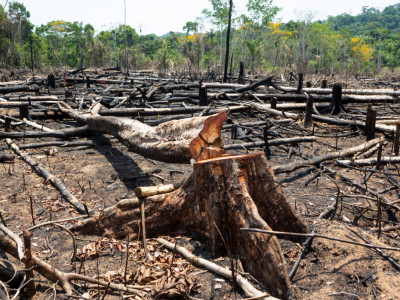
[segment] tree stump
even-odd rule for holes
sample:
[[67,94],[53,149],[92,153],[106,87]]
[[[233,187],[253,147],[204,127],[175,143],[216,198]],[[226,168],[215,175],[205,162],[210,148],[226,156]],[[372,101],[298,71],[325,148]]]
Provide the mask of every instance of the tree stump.
[[[221,127],[227,116],[225,112],[206,120],[204,127],[197,138],[192,141],[190,149],[193,158],[198,161],[194,163],[193,173],[180,188],[170,193],[146,198],[146,230],[148,238],[166,234],[187,234],[200,241],[204,242],[208,250],[214,255],[219,255],[226,251],[218,230],[220,231],[232,254],[237,255],[241,261],[244,269],[266,286],[273,296],[287,299],[291,291],[291,284],[286,270],[284,257],[277,236],[239,230],[243,228],[251,228],[302,233],[307,232],[307,227],[297,216],[285,198],[264,153],[241,155],[230,155],[220,148],[223,144],[220,138]],[[91,234],[95,233],[118,238],[124,237],[129,231],[136,239],[141,212],[139,199],[127,201],[122,200],[114,206],[103,211],[102,215],[80,222],[70,229],[76,232]],[[296,242],[302,242],[305,238],[284,237]]]
[[[273,172],[264,154],[255,154],[232,156],[227,156],[196,162],[192,174],[181,188],[168,194],[154,196],[146,198],[146,229],[148,237],[154,237],[165,234],[176,234],[185,232],[194,238],[205,243],[208,250],[214,255],[219,255],[225,251],[223,244],[218,232],[217,227],[222,233],[230,248],[231,252],[239,257],[245,270],[267,286],[273,296],[287,298],[290,293],[290,282],[286,271],[284,257],[278,240],[275,236],[251,232],[240,231],[240,228],[257,228],[261,229],[305,233],[307,229],[303,222],[297,217],[290,205],[284,197]],[[81,222],[72,229],[81,233],[96,233],[119,238],[125,236],[129,232],[138,232],[138,220],[140,220],[140,210],[137,203],[129,204],[121,203],[112,209],[105,212],[90,222]],[[296,242],[302,242],[304,239],[287,237]]]

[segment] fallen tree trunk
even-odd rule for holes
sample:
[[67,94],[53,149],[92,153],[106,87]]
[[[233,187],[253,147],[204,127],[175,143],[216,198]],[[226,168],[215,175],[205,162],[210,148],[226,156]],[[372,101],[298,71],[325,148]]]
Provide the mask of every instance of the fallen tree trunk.
[[0,87],[0,94],[12,93],[17,92],[25,92],[23,91],[30,92],[34,92],[39,91],[39,88],[37,87],[26,85],[18,85],[14,86]]
[[291,172],[301,168],[318,164],[324,161],[330,160],[343,157],[354,154],[361,151],[364,151],[379,143],[384,141],[384,138],[377,138],[357,146],[343,150],[334,152],[324,155],[319,156],[305,160],[300,160],[290,163],[283,165],[278,165],[273,167],[275,173]]
[[[74,136],[80,136],[87,135],[88,131],[88,127],[86,126],[81,126],[83,127],[65,129],[61,131],[51,130],[53,131],[44,131],[40,132],[34,131],[12,132],[4,132],[0,131],[0,138],[28,138],[49,137],[62,138],[66,138]],[[29,125],[31,126],[33,123],[32,121]],[[40,124],[39,126],[38,130],[40,128]]]
[[[51,119],[58,120],[58,119],[62,120],[63,116],[63,115],[56,112],[51,111],[43,110],[43,112],[30,112],[30,115],[32,119],[38,120],[47,119]],[[19,118],[19,113],[10,113],[10,117],[17,118]]]
[[[326,123],[344,126],[349,126],[353,125],[361,128],[365,128],[365,122],[353,120],[349,120],[324,116],[320,115],[312,114],[313,120]],[[298,117],[298,114],[280,111],[276,109],[271,109],[270,105],[255,103],[251,103],[250,107],[261,112],[266,112],[277,116],[281,116],[285,118],[291,118],[297,121]],[[389,126],[382,124],[376,124],[374,128],[378,131],[389,133],[395,133],[397,127],[393,126]]]
[[[0,103],[0,107],[9,108],[17,108],[21,106],[21,105],[25,105],[29,103],[26,101],[9,101],[5,102],[3,101],[1,102]],[[33,105],[34,107],[39,105],[44,106],[48,106],[59,103],[57,102],[59,101],[38,101],[31,103],[32,107]]]
[[[354,95],[348,95],[342,97],[342,103],[370,103],[368,102],[376,103],[383,102],[396,103],[399,101],[397,96],[381,95],[372,96]],[[304,94],[286,94],[270,93],[272,94],[264,93],[255,93],[251,94],[258,98],[265,101],[270,99],[275,98],[279,101],[306,102],[307,96]],[[214,93],[208,92],[207,95],[208,98],[218,96],[218,99],[224,99],[224,94],[227,97],[234,99],[241,97],[241,99],[250,99],[253,97],[250,95],[244,95],[240,93]],[[199,93],[192,92],[174,91],[173,94],[174,97],[188,97],[196,99],[200,98],[199,97]],[[330,102],[333,97],[326,95],[313,95],[315,102]]]
[[120,80],[106,79],[95,79],[89,78],[89,79],[81,77],[66,77],[65,80],[68,83],[85,83],[89,81],[90,83],[107,84],[123,84],[129,81],[124,80]]
[[122,118],[102,116],[99,115],[101,105],[97,104],[91,113],[82,114],[72,109],[64,103],[59,103],[59,107],[61,111],[78,121],[86,123],[90,131],[101,133],[111,134],[132,151],[148,158],[166,162],[189,163],[191,156],[189,150],[189,146],[192,140],[198,135],[206,120],[213,117],[198,117],[187,119],[166,122],[155,127],[151,127],[136,120]]
[[[290,144],[294,144],[308,142],[313,142],[317,140],[318,139],[314,136],[310,136],[306,137],[300,137],[284,138],[280,138],[269,140],[268,141],[268,145],[275,145]],[[260,141],[256,142],[252,142],[237,144],[232,144],[223,146],[223,149],[227,150],[249,148],[261,147],[265,146],[265,142],[263,141]]]
[[9,101],[30,101],[34,102],[39,101],[59,101],[60,99],[55,96],[32,96],[14,97],[10,97],[6,96],[3,98]]
[[[341,94],[363,95],[379,95],[396,96],[400,96],[400,91],[391,89],[343,89]],[[303,88],[303,92],[305,92],[309,94],[330,94],[332,93],[332,89],[325,88]],[[290,92],[296,92],[296,88],[288,87],[282,87],[285,91]]]
[[[347,160],[337,160],[338,165],[346,164],[344,165],[359,166],[364,166],[377,165],[378,162],[378,158],[369,158],[365,159]],[[379,164],[396,164],[400,163],[400,156],[384,156],[379,159]]]
[[83,214],[87,213],[93,216],[94,212],[89,212],[79,200],[75,198],[62,182],[61,180],[53,175],[39,164],[32,159],[25,153],[21,152],[18,146],[9,139],[6,140],[7,145],[28,164],[37,174],[43,177],[55,187],[60,193],[63,198],[69,203],[75,207],[78,212]]
[[[153,116],[164,115],[187,114],[191,114],[198,113],[204,110],[206,107],[189,107],[185,108],[183,107],[181,108],[157,108],[153,109],[143,108],[134,108],[112,109],[103,109],[98,113],[102,116],[128,116],[132,117],[139,116]],[[249,109],[244,106],[234,106],[229,108],[230,111],[241,111]],[[214,113],[222,111],[219,110]]]

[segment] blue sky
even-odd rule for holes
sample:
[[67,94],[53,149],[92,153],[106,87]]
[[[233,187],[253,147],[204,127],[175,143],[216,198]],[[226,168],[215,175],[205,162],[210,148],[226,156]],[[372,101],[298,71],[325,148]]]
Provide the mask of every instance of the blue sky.
[[[75,21],[92,24],[97,31],[124,24],[124,0],[17,0],[23,3],[31,13],[31,22],[35,25],[45,24],[50,21],[56,20]],[[187,21],[192,21],[201,16],[202,9],[211,7],[208,0],[126,0],[127,14],[127,24],[144,34],[154,33],[158,35],[164,34],[170,31],[181,31]],[[314,20],[324,19],[329,15],[335,15],[343,13],[355,14],[360,13],[363,6],[383,8],[400,2],[400,0],[391,1],[387,0],[315,0],[274,0],[275,5],[283,8],[278,17],[284,22],[291,20],[305,19],[310,13]],[[239,12],[244,11],[247,0],[234,0],[235,6]],[[0,0],[3,5],[7,0]]]

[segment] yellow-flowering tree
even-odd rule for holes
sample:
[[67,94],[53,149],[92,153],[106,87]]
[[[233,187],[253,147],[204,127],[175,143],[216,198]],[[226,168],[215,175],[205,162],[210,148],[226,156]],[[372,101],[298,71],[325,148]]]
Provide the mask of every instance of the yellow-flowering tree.
[[273,46],[273,51],[268,51],[272,54],[271,61],[271,66],[274,68],[278,68],[282,65],[285,65],[287,59],[291,60],[292,52],[288,44],[289,39],[293,36],[293,32],[288,30],[281,29],[282,22],[269,22],[267,26],[267,36],[269,39],[269,43],[267,43],[271,49]]
[[359,37],[354,37],[352,38],[351,39],[351,50],[353,61],[353,66],[356,72],[356,73],[362,69],[360,68],[367,67],[368,63],[371,59],[373,54],[373,50],[371,46],[365,42],[365,40]]

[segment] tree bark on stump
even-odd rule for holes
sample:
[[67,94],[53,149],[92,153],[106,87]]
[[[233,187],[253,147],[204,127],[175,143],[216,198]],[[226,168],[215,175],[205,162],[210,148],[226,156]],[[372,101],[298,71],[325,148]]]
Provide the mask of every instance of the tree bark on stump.
[[[145,200],[144,214],[146,218],[146,236],[155,237],[165,234],[180,234],[184,232],[196,239],[205,243],[208,250],[214,255],[219,255],[226,250],[221,235],[227,243],[231,253],[238,255],[245,269],[267,287],[274,296],[286,299],[290,296],[291,288],[289,277],[285,267],[285,262],[278,239],[273,235],[242,231],[241,228],[255,228],[288,232],[307,232],[306,226],[297,216],[283,195],[272,169],[263,153],[243,155],[230,155],[222,148],[221,131],[224,122],[228,116],[228,112],[223,112],[207,118],[202,129],[190,143],[189,151],[195,162],[193,172],[180,188],[170,193],[120,202],[114,206],[104,210],[100,215],[77,223],[69,229],[78,233],[101,234],[111,237],[121,238],[128,234],[136,239],[143,210],[141,206]],[[297,242],[303,242],[304,238],[286,236],[285,238]],[[93,119],[89,116],[86,120],[89,126]]]
[[[221,231],[232,252],[238,255],[246,271],[268,287],[272,295],[286,299],[290,294],[291,286],[285,266],[285,262],[278,239],[274,236],[240,231],[240,228],[255,228],[293,232],[307,232],[306,226],[296,215],[283,195],[273,172],[264,153],[234,156],[230,155],[196,162],[192,174],[180,189],[167,194],[154,196],[146,198],[146,231],[148,237],[155,237],[164,234],[176,234],[185,232],[194,238],[205,243],[208,250],[214,255],[220,255],[225,249],[217,229]],[[99,216],[80,222],[71,229],[80,233],[95,233],[118,238],[125,236],[129,232],[138,232],[138,221],[140,217],[139,200],[126,203],[122,202],[106,210]],[[303,238],[286,237],[294,242],[302,242]],[[134,233],[132,238],[137,238]]]

